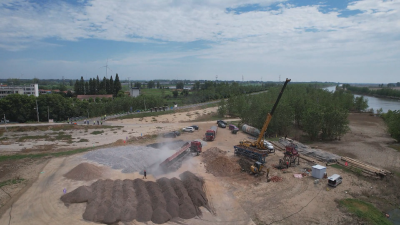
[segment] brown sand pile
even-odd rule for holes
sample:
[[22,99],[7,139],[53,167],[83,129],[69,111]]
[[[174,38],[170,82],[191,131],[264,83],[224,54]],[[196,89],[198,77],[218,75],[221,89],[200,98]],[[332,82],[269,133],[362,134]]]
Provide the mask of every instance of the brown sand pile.
[[158,179],[156,182],[150,181],[146,182],[141,179],[129,180],[99,180],[95,182],[90,186],[83,186],[79,187],[73,191],[62,196],[61,199],[66,205],[73,203],[78,203],[87,202],[86,209],[83,215],[83,219],[95,222],[109,224],[113,224],[120,221],[127,222],[134,220],[141,222],[146,222],[151,220],[153,223],[160,224],[167,222],[173,218],[178,217],[185,219],[189,219],[201,214],[199,207],[202,206],[208,207],[206,196],[202,188],[204,181],[188,171],[180,175],[183,181],[176,178],[169,179],[165,178]]
[[231,176],[236,174],[241,171],[240,170],[240,166],[235,162],[236,160],[226,156],[226,152],[216,147],[214,147],[209,149],[202,154],[203,160],[205,163],[205,167],[207,172],[212,174],[215,176]]
[[69,179],[75,180],[88,181],[101,178],[103,170],[102,168],[92,164],[88,163],[81,163],[75,167],[67,173],[64,176]]
[[201,215],[201,210],[198,208],[202,206],[210,210],[208,203],[207,197],[204,191],[203,190],[204,181],[203,179],[198,177],[192,173],[188,171],[185,172],[179,175],[192,201],[198,215]]

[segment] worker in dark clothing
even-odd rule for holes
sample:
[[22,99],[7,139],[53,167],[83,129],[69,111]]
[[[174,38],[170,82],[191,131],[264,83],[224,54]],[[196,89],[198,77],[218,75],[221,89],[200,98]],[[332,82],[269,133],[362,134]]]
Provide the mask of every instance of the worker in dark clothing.
[[146,170],[144,170],[144,175],[143,179],[147,179],[146,174]]

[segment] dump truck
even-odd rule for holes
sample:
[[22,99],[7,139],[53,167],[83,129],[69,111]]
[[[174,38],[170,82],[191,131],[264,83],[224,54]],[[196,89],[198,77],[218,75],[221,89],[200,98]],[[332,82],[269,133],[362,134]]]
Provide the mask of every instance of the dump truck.
[[218,130],[217,126],[212,126],[211,128],[207,130],[205,134],[205,138],[203,138],[207,141],[213,141],[215,139],[217,132],[217,128]]
[[178,167],[179,169],[180,163],[184,158],[192,153],[194,153],[198,156],[202,151],[202,144],[198,141],[192,141],[191,143],[187,142],[182,146],[180,150],[179,150],[171,156],[169,157],[160,164],[160,168],[166,171],[177,169],[176,167]]

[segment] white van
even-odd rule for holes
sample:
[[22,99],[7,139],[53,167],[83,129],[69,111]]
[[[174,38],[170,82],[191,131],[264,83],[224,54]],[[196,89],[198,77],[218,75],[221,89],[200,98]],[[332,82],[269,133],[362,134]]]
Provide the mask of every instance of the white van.
[[340,184],[342,183],[342,178],[341,176],[337,174],[334,174],[327,178],[328,180],[328,185],[334,187],[335,187]]

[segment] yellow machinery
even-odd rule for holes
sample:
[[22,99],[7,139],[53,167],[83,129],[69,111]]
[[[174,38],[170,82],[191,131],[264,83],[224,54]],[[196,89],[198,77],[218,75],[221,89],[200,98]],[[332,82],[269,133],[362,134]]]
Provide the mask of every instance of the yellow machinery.
[[263,172],[262,170],[264,166],[263,164],[257,161],[258,162],[253,163],[255,164],[251,166],[250,169],[253,174],[255,174],[255,176],[258,176],[258,174]]
[[284,90],[289,82],[292,80],[287,78],[284,84],[272,109],[270,113],[268,113],[268,114],[258,138],[255,142],[251,142],[246,140],[245,141],[241,141],[240,144],[241,146],[250,147],[254,147],[261,150],[265,150],[268,148],[264,145],[263,136],[266,131],[271,120],[275,110],[279,102]]
[[[256,148],[258,150],[267,150],[267,146],[264,145],[264,143],[263,136],[266,131],[271,120],[275,110],[285,89],[287,85],[291,80],[292,79],[286,79],[286,80],[270,113],[268,113],[268,114],[258,138],[255,142],[247,141],[248,140],[242,141],[241,141],[239,145],[247,148],[248,152],[252,150],[252,148]],[[250,168],[251,173],[257,176],[264,171],[262,171],[264,164],[258,161],[256,161]]]

